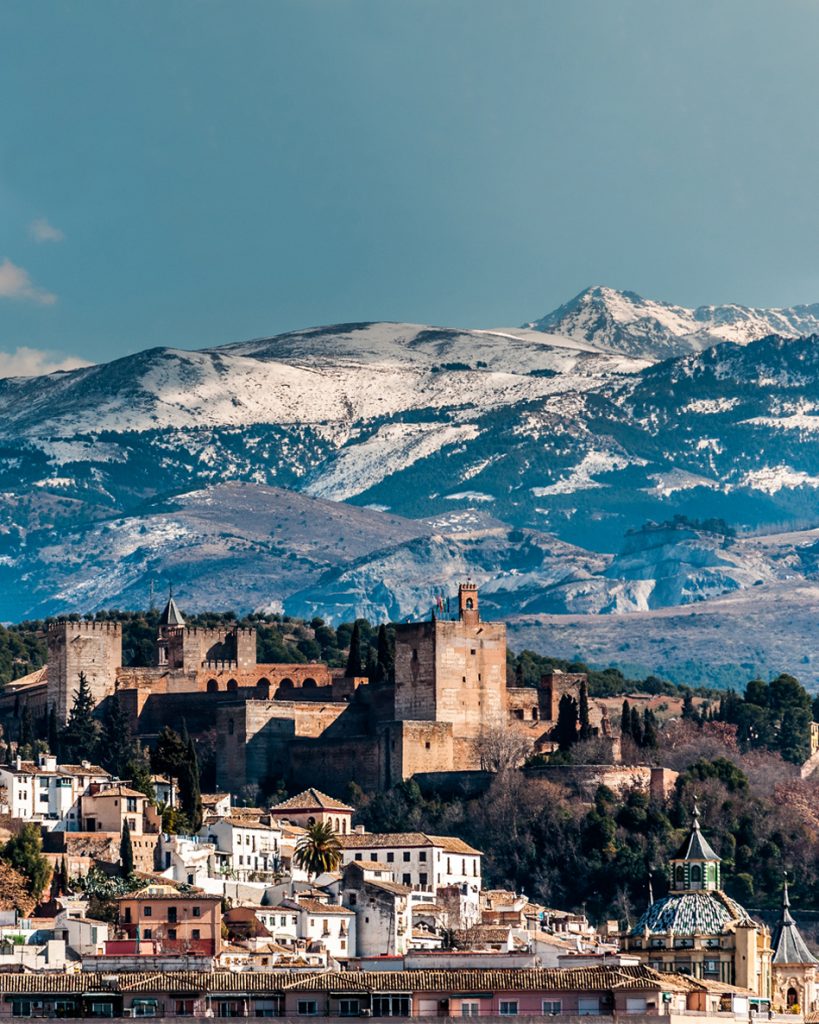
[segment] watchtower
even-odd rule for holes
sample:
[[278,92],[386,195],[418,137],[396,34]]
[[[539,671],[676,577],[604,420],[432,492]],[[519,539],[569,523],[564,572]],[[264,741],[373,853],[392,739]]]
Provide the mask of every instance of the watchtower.
[[49,624],[47,632],[48,659],[47,670],[47,695],[48,705],[55,708],[58,724],[64,725],[67,721],[79,683],[80,673],[84,673],[94,699],[97,704],[115,692],[117,670],[122,664],[122,633],[120,624],[113,622],[90,622],[62,620]]

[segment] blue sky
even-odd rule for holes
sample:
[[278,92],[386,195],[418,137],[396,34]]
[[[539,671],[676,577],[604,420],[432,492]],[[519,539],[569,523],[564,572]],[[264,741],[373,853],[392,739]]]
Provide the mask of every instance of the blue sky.
[[603,283],[686,304],[734,301],[765,306],[819,301],[819,61],[819,4],[814,0],[564,0],[224,0],[98,0],[49,5],[4,0],[0,16],[0,352],[17,353],[15,367],[59,364],[64,355],[97,361],[158,344],[199,347],[324,323],[380,318],[472,326],[510,325],[541,315],[590,284]]

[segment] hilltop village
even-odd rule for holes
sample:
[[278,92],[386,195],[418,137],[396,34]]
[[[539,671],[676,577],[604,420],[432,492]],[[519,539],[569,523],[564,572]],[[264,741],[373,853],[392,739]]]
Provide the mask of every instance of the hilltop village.
[[[477,587],[461,585],[455,614],[395,627],[394,678],[361,676],[319,664],[257,664],[254,630],[238,626],[208,629],[187,625],[173,597],[162,612],[152,667],[123,667],[121,627],[117,622],[64,620],[49,624],[47,666],[8,685],[0,698],[7,762],[0,767],[0,823],[8,836],[0,854],[0,1016],[120,1017],[232,1016],[557,1017],[747,1019],[751,1014],[812,1020],[819,1011],[819,963],[792,916],[787,883],[782,887],[778,920],[769,924],[724,890],[726,866],[705,832],[696,800],[683,805],[677,846],[656,869],[666,889],[655,900],[650,879],[642,907],[624,907],[622,918],[592,921],[581,908],[549,905],[533,893],[486,884],[486,851],[451,831],[367,829],[360,809],[338,795],[346,787],[376,795],[408,781],[436,790],[485,786],[508,777],[508,793],[550,806],[558,778],[572,776],[579,804],[600,815],[601,838],[614,791],[633,796],[632,808],[663,807],[683,779],[675,769],[624,762],[622,754],[641,722],[653,729],[653,711],[613,722],[609,703],[591,697],[585,673],[550,671],[534,686],[508,686],[505,626],[481,620]],[[216,728],[216,792],[200,792],[196,740]],[[603,754],[594,765],[549,762],[564,747],[567,727]],[[291,794],[248,807],[241,794],[260,791],[271,774],[287,781]],[[13,736],[14,722],[48,721],[49,742]],[[82,754],[104,752],[107,768]]]

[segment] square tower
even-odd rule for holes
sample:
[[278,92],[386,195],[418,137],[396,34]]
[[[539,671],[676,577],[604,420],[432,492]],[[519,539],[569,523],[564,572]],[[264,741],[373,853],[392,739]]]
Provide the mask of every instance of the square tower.
[[395,716],[397,721],[438,721],[451,723],[455,739],[475,739],[485,728],[505,724],[507,711],[506,674],[506,624],[481,622],[477,587],[468,582],[459,587],[457,620],[434,619],[427,622],[396,626],[395,677]]
[[120,623],[72,621],[63,620],[49,624],[47,635],[48,654],[47,673],[48,706],[54,706],[59,726],[67,722],[79,681],[80,672],[84,673],[95,701],[98,705],[115,691],[117,669],[122,665],[122,632]]

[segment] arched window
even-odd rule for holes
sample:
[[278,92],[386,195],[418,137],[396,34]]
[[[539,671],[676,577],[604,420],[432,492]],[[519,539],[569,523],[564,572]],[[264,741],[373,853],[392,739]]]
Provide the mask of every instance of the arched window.
[[234,719],[229,717],[228,724],[228,734],[233,736],[234,732]]
[[207,692],[210,693],[218,692],[219,688],[218,681],[212,678],[213,679],[208,680],[206,688]]
[[787,1006],[790,1007],[797,1005],[799,1001],[798,993],[796,989],[792,987],[788,988],[786,998],[787,1002]]
[[315,825],[316,821],[315,817],[311,816],[309,817],[308,818],[308,825],[310,826]]
[[277,691],[276,689],[275,699],[280,700],[292,700],[293,698],[292,692],[294,688],[294,684],[292,679],[286,677],[279,681]]
[[700,865],[696,864],[692,865],[690,875],[692,883],[697,884],[701,883],[702,879],[702,869]]
[[308,677],[303,680],[302,687],[304,689],[316,689],[318,684],[315,679],[311,677]]
[[469,610],[473,610],[474,606],[474,603],[472,598],[467,598],[466,601],[466,609]]
[[678,886],[684,884],[685,878],[685,871],[683,865],[677,865],[675,872],[675,879]]
[[271,685],[269,680],[263,677],[257,681],[256,686],[258,694],[261,699],[265,699],[269,698],[270,688]]

